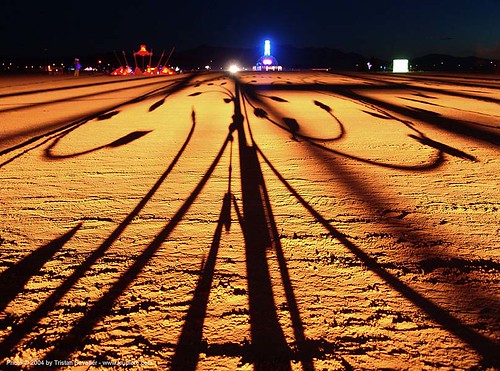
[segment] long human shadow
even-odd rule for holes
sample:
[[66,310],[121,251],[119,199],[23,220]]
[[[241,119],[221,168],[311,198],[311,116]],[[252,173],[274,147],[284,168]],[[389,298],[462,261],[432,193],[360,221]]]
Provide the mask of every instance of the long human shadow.
[[[403,170],[431,170],[440,166],[444,160],[442,153],[476,162],[478,161],[475,157],[445,144],[435,141],[429,138],[421,131],[416,129],[412,123],[398,118],[386,111],[370,103],[369,107],[381,113],[375,113],[363,110],[366,113],[378,118],[387,119],[394,119],[400,122],[418,134],[418,136],[410,134],[408,136],[424,145],[434,148],[438,150],[438,154],[427,164],[415,166],[398,165],[386,164],[370,160],[347,154],[325,146],[319,143],[317,139],[309,137],[302,137],[313,145],[325,151],[346,157],[351,159],[370,164],[385,167]],[[266,104],[262,100],[258,100],[258,97],[250,88],[245,91],[248,93],[247,100],[254,109],[254,113],[259,117],[264,118],[273,123],[277,124],[268,116],[267,112],[260,108],[256,108],[250,100],[257,100],[261,104]],[[320,102],[315,101],[315,104],[328,111],[330,107],[325,105]],[[424,112],[430,115],[434,112],[426,111]],[[287,129],[278,124],[283,129],[288,131]],[[438,118],[440,115],[434,114]]]
[[[1,137],[0,144],[4,141],[10,140],[20,136],[29,135],[34,136],[20,143],[0,151],[0,156],[4,155],[32,144],[47,137],[51,137],[57,134],[63,133],[70,129],[80,126],[94,119],[99,119],[106,115],[116,111],[123,107],[137,103],[159,94],[172,93],[182,89],[193,79],[193,75],[187,75],[187,76],[166,86],[163,86],[130,99],[124,102],[102,109],[97,110],[75,118],[68,125],[66,120],[61,120],[44,125],[35,129],[30,129],[23,132]],[[42,130],[48,130],[38,135],[32,135]],[[0,163],[0,167],[4,165]]]
[[[252,328],[252,345],[239,347],[244,363],[254,363],[256,369],[286,369],[290,367],[289,361],[291,357],[277,320],[275,306],[273,301],[268,273],[266,259],[260,256],[256,259],[253,249],[257,248],[265,253],[266,249],[271,246],[276,250],[289,310],[291,315],[298,352],[293,358],[301,361],[305,370],[313,370],[312,353],[305,351],[306,343],[303,326],[298,309],[279,238],[279,234],[273,217],[269,198],[258,163],[255,163],[255,152],[247,145],[241,119],[241,111],[239,107],[239,93],[232,97],[235,103],[235,113],[230,130],[238,132],[240,155],[240,163],[244,163],[242,173],[242,186],[244,197],[244,217],[240,211],[236,201],[231,192],[232,150],[229,171],[228,190],[223,200],[221,211],[209,254],[193,296],[171,365],[171,370],[195,370],[200,352],[203,348],[202,339],[202,332],[221,234],[223,224],[229,229],[231,219],[230,215],[231,199],[233,202],[236,213],[245,238],[248,272],[259,272],[249,275],[249,293],[251,306],[250,313]],[[263,338],[268,339],[270,334],[272,344],[262,343]],[[256,179],[246,188],[249,179]],[[256,309],[255,302],[264,302]],[[269,317],[266,321],[262,321],[262,315]],[[250,234],[258,234],[257,238],[251,238]],[[262,193],[262,200],[255,196]],[[248,198],[253,206],[248,206]],[[270,350],[266,347],[270,345],[274,345]],[[280,347],[276,351],[275,344]],[[270,321],[272,327],[268,326]]]
[[[397,87],[415,90],[420,90],[464,98],[480,100],[495,103],[500,103],[500,99],[480,96],[473,96],[468,93],[461,92],[460,90],[451,90],[443,89],[438,87],[420,86],[411,85],[411,81],[418,83],[424,81],[436,84],[436,82],[440,84],[469,87],[493,89],[497,87],[492,84],[485,84],[469,83],[458,80],[450,80],[439,78],[436,76],[432,78],[424,78],[420,76],[411,75],[411,74],[409,75],[391,75],[392,80],[390,84],[397,88]],[[377,78],[377,74],[363,74],[361,78],[380,83],[388,83],[386,80]],[[360,76],[355,74],[351,74],[347,72],[341,73],[336,72],[335,74],[340,75],[360,78]],[[398,80],[400,81],[395,81],[394,79]]]
[[109,119],[117,115],[121,111],[110,109],[112,110],[101,111],[73,122],[69,124],[39,136],[36,136],[24,142],[0,152],[0,156],[21,148],[26,147],[33,143],[37,143],[32,146],[23,150],[2,163],[0,163],[0,169],[26,154],[42,146],[53,139],[52,144],[48,146],[48,148],[44,150],[45,157],[51,159],[61,159],[78,156],[102,149],[116,147],[125,144],[142,136],[149,132],[134,132],[106,145],[91,150],[65,156],[52,155],[52,150],[62,138],[94,119],[101,121]]
[[[19,158],[40,147],[44,145],[50,141],[66,134],[75,130],[79,127],[85,124],[93,118],[89,117],[77,121],[63,127],[42,135],[31,138],[23,143],[19,144],[0,152],[0,156],[16,150],[23,148],[23,150],[1,163],[0,164],[0,169],[13,162]],[[27,147],[31,144],[34,144],[30,147]]]
[[[361,197],[367,205],[374,210],[381,210],[385,202],[379,198],[373,190],[367,187],[365,182],[356,178],[356,174],[347,169],[340,163],[336,162],[335,157],[325,158],[325,149],[320,146],[316,143],[304,141],[302,142],[310,146],[310,150],[313,155],[324,162],[324,165],[329,168],[332,174],[336,174],[338,181],[347,189]],[[433,141],[428,138],[426,139],[425,134],[421,133],[419,139],[421,139],[423,144],[439,149],[441,154],[446,153],[450,153],[458,157],[462,157],[467,154],[455,153],[456,150],[441,143]],[[405,232],[405,239],[415,246],[421,246],[422,243],[428,246],[432,246],[433,241],[427,239],[427,234],[411,232]],[[498,298],[493,296],[484,295],[481,288],[477,288],[474,292],[470,291],[468,295],[473,295],[478,299],[474,302],[488,303],[492,307],[497,307],[499,303]],[[391,229],[400,227],[407,228],[411,225],[404,223],[399,219],[388,219],[383,216],[382,221]],[[469,158],[467,159],[473,161],[473,159]]]
[[[418,99],[414,99],[400,96],[397,98],[400,99],[418,103],[432,106],[437,107],[448,109],[449,107],[442,105]],[[474,122],[474,125],[479,126],[486,128],[493,129],[497,129],[500,127],[497,125],[491,125]],[[456,109],[463,113],[481,114],[485,116],[490,116],[490,115],[472,110],[458,109],[459,108]],[[417,95],[419,94],[415,94],[413,95]],[[425,94],[424,97],[426,97]],[[438,98],[433,98],[436,99]]]
[[267,223],[267,210],[261,193],[265,188],[264,182],[255,149],[247,145],[243,125],[243,117],[240,112],[235,112],[233,120],[238,134],[243,211],[243,220],[241,220],[245,245],[245,257],[247,268],[247,276],[250,322],[252,356],[255,370],[280,369],[284,370],[291,369],[290,360],[290,352],[283,332],[278,320],[266,252],[271,246],[272,239]]
[[243,213],[237,212],[239,222],[243,231],[247,269],[249,307],[251,339],[249,361],[253,362],[255,370],[264,370],[277,369],[284,370],[291,369],[290,361],[293,357],[292,353],[287,344],[281,327],[278,320],[267,259],[267,250],[272,248],[276,250],[282,281],[290,313],[298,351],[297,357],[302,363],[302,367],[306,370],[314,370],[311,353],[305,351],[306,342],[303,325],[298,308],[285,260],[264,179],[252,138],[245,137],[244,118],[241,111],[240,85],[235,78],[235,86],[236,92],[234,100],[235,111],[233,118],[232,128],[237,131],[239,148],[242,198],[242,209]]
[[182,330],[177,343],[170,367],[170,371],[184,371],[195,370],[199,359],[199,355],[203,350],[203,345],[202,340],[204,320],[205,320],[209,297],[214,275],[216,262],[223,228],[227,223],[228,217],[230,220],[230,211],[232,196],[230,193],[226,193],[223,198],[221,210],[208,255],[202,266],[202,271],[193,295],[185,320]]
[[[276,126],[292,134],[293,140],[298,140],[298,138],[307,139],[315,141],[327,142],[336,141],[342,139],[346,133],[344,124],[340,120],[333,112],[333,109],[329,106],[317,100],[313,100],[314,105],[325,111],[337,124],[339,128],[339,135],[332,137],[315,137],[301,133],[299,123],[294,118],[284,117],[282,119],[283,124],[275,120],[270,117],[268,111],[254,105],[253,101],[259,102],[260,106],[264,106],[269,110],[274,111],[270,105],[262,99],[260,94],[256,94],[256,92],[252,87],[252,85],[247,84],[243,86],[244,98],[246,102],[252,106],[254,115],[267,120]],[[275,101],[283,103],[289,101],[274,99]]]
[[[102,82],[97,82],[87,84],[75,85],[61,87],[32,90],[25,91],[12,93],[0,94],[0,98],[20,96],[44,93],[63,91],[72,90],[82,88],[97,87],[95,86],[110,85],[121,84],[125,83],[129,81],[138,80],[148,80],[162,78],[163,76],[154,77],[147,76],[149,77],[141,77],[132,79],[124,80],[117,80],[111,81],[113,80]],[[144,85],[149,85],[148,83]]]
[[[268,219],[268,227],[272,242],[272,247],[275,251],[280,271],[283,286],[294,333],[296,350],[292,355],[292,359],[300,361],[304,370],[314,370],[313,358],[321,355],[323,346],[318,346],[317,342],[306,338],[305,336],[304,327],[294,292],[282,245],[281,240],[276,223],[275,223],[269,196],[264,181],[258,158],[257,162],[262,183],[260,191],[265,204],[266,215]],[[252,129],[248,120],[248,114],[246,104],[247,100],[243,99],[243,104],[245,115],[247,118],[247,128],[251,145],[250,147],[256,157],[258,148],[255,143],[253,136]],[[347,370],[353,369],[348,362],[339,354],[334,355]],[[245,220],[241,215],[235,200],[234,203],[240,225],[244,226]],[[328,106],[324,105],[323,109],[327,110]],[[241,86],[236,81],[237,87]]]
[[[443,165],[444,159],[442,155],[442,151],[438,148],[438,152],[425,163],[420,163],[417,165],[409,165],[386,163],[380,161],[376,161],[342,152],[321,144],[328,140],[300,135],[303,140],[324,151],[357,161],[371,165],[399,170],[414,171],[427,171],[435,169]],[[276,125],[286,131],[292,133],[290,129],[279,124],[270,117],[268,111],[270,112],[275,116],[279,116],[275,109],[262,100],[253,92],[254,88],[246,84],[243,88],[245,99],[248,104],[254,108],[254,114],[258,117],[263,118]],[[261,108],[256,106],[254,102],[266,107],[267,111]],[[413,128],[411,128],[419,134],[421,134],[421,132]],[[403,122],[408,127],[409,123]],[[294,136],[299,136],[295,131]]]
[[[427,137],[422,131],[415,128],[413,123],[403,120],[384,110],[374,105],[369,105],[369,107],[380,112],[381,113],[375,113],[364,110],[362,111],[375,117],[385,119],[393,119],[400,122],[418,134],[419,135],[408,134],[408,137],[414,139],[424,145],[437,149],[441,155],[442,152],[455,157],[470,160],[468,161],[478,162],[477,158],[465,152],[442,143],[433,140]],[[436,167],[442,163],[443,158],[439,155],[435,164]],[[326,148],[323,148],[327,151],[335,153],[336,151]],[[430,111],[425,111],[433,115],[441,116]]]
[[[19,158],[32,151],[42,146],[53,139],[53,143],[44,152],[46,158],[55,159],[67,158],[64,156],[58,157],[51,153],[52,148],[64,137],[93,119],[100,121],[106,120],[118,114],[119,110],[110,110],[108,111],[100,111],[64,126],[39,136],[35,136],[24,142],[0,152],[0,156],[24,147],[24,150],[18,153],[0,164],[0,169]],[[82,152],[76,155],[70,155],[66,157],[74,157],[78,155],[82,155],[88,153],[105,148],[109,148],[118,146],[122,144],[126,144],[125,141],[134,140],[138,134],[136,134],[141,132],[130,133],[130,134],[104,146],[88,151]],[[31,143],[37,143],[30,147],[26,149]]]
[[13,330],[0,344],[0,358],[6,357],[27,334],[52,310],[62,298],[91,268],[106,252],[112,244],[116,241],[126,228],[146,205],[160,187],[172,170],[182,155],[192,137],[196,124],[195,113],[193,110],[192,115],[192,126],[181,148],[165,171],[156,182],[149,191],[130,213],[105,240],[100,246],[96,249],[79,265],[77,269],[62,282],[60,286],[55,289],[50,296],[46,299],[18,325],[17,324]]
[[[350,99],[358,103],[367,103],[420,121],[443,130],[466,137],[498,145],[500,144],[500,135],[491,130],[485,130],[481,124],[442,116],[436,117],[425,112],[419,112],[406,107],[387,102],[355,92],[369,89],[371,91],[377,90],[379,91],[396,88],[394,84],[385,86],[366,86],[361,84],[345,85],[321,84],[305,84],[303,85],[273,85],[271,88],[281,90],[326,91]],[[436,91],[440,93],[471,99],[471,95],[454,93],[447,91]],[[417,90],[416,88],[404,85],[400,88]],[[262,85],[254,88],[264,89],[267,87]],[[495,103],[500,102],[500,100],[495,100]],[[491,99],[485,101],[492,101]]]
[[416,291],[393,275],[383,267],[373,258],[352,242],[342,233],[335,228],[298,193],[286,180],[271,163],[255,143],[256,150],[279,180],[306,210],[319,222],[320,222],[331,235],[342,243],[347,249],[363,262],[364,266],[372,271],[394,289],[416,306],[422,310],[433,320],[449,332],[462,340],[482,357],[482,364],[486,367],[500,367],[500,358],[498,358],[499,345],[487,337],[473,330],[442,308]]
[[151,131],[135,131],[128,134],[114,141],[104,145],[100,146],[84,151],[69,154],[65,155],[57,155],[53,153],[53,149],[59,142],[62,138],[70,133],[69,131],[65,132],[64,134],[57,137],[49,146],[45,148],[44,152],[45,158],[52,160],[58,160],[77,157],[105,149],[116,148],[121,146],[126,145],[144,136],[151,132]]
[[174,215],[170,221],[156,236],[141,254],[127,270],[99,300],[80,318],[63,338],[56,341],[55,347],[45,356],[45,360],[62,359],[66,359],[77,349],[82,346],[87,336],[91,333],[98,322],[104,317],[111,312],[112,308],[116,301],[135,280],[143,269],[154,256],[171,233],[181,221],[208,181],[211,177],[219,162],[231,137],[230,133],[226,138],[212,163],[192,192]]
[[[42,102],[26,104],[9,108],[0,109],[0,113],[18,112],[24,110],[36,108],[40,108],[51,105],[61,103],[74,101],[80,99],[98,98],[99,97],[111,93],[125,92],[139,88],[154,85],[162,84],[163,82],[159,81],[153,82],[155,83],[149,82],[145,84],[131,86],[115,89],[98,92],[84,94],[72,96],[65,96],[64,98],[60,98]],[[157,89],[164,89],[164,86]],[[37,94],[35,93],[29,93],[32,94]]]
[[202,337],[210,292],[212,285],[217,257],[219,250],[223,226],[228,232],[231,227],[231,201],[233,197],[231,190],[232,169],[233,157],[233,139],[231,135],[230,139],[231,144],[228,173],[228,182],[227,191],[223,197],[221,209],[208,255],[206,261],[202,261],[202,271],[194,292],[175,350],[170,367],[171,371],[180,370],[184,371],[195,370],[198,363],[199,356],[203,349]]
[[[346,172],[345,181],[347,186],[355,192],[360,194],[361,196],[365,198],[371,202],[373,202],[373,194],[367,190],[363,188],[363,187],[360,183],[355,181],[350,175]],[[333,165],[329,162],[328,162],[331,167],[332,167],[332,171],[337,173],[341,170],[337,167],[331,166]],[[436,147],[440,147],[440,145],[436,143],[431,143],[432,145]],[[448,150],[450,150],[445,148],[441,148],[443,151],[444,149]],[[496,302],[492,299],[492,303]],[[424,138],[423,134],[421,134],[423,139]],[[313,144],[314,146],[314,143],[310,143],[308,144]],[[426,143],[426,145],[430,145],[428,144]],[[348,180],[351,179],[350,181]],[[495,305],[494,303],[493,306]]]
[[4,271],[0,275],[0,311],[3,311],[12,300],[22,291],[29,279],[38,273],[45,263],[49,261],[74,235],[80,228],[83,223],[80,223],[66,233],[34,251]]
[[336,88],[333,92],[353,100],[368,103],[390,111],[395,112],[430,125],[443,130],[466,137],[490,143],[498,146],[500,143],[500,135],[490,130],[482,129],[480,124],[446,117],[440,115],[436,115],[432,112],[415,110],[408,107],[387,102],[360,94],[348,89]]

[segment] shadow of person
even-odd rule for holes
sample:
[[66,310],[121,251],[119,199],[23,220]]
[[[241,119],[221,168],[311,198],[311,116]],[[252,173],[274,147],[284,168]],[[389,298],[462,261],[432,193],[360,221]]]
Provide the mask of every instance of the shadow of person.
[[[146,205],[163,183],[181,157],[193,135],[196,124],[193,113],[193,124],[181,148],[168,167],[148,192],[128,215],[104,241],[56,288],[52,292],[45,300],[20,323],[16,325],[16,330],[12,332],[0,342],[0,359],[5,358],[10,355],[12,351],[22,341],[24,337],[32,331],[38,323],[55,308],[57,304],[91,268],[105,253]],[[76,324],[63,339],[59,340],[60,348],[55,347],[46,359],[65,359],[82,342],[98,320],[105,315],[120,293],[119,289],[124,289],[120,284],[124,283],[120,281],[114,287],[114,291],[110,291],[99,300],[100,305],[92,307],[89,311],[89,316],[85,316],[78,322],[84,324],[83,329]]]
[[58,144],[61,139],[73,130],[70,130],[55,139],[44,151],[45,157],[52,160],[64,159],[76,157],[96,152],[103,149],[110,148],[115,148],[126,145],[136,140],[137,140],[151,132],[152,131],[135,131],[125,135],[123,137],[119,138],[114,141],[107,144],[84,151],[69,154],[65,155],[57,155],[53,153],[53,148]]
[[0,274],[0,311],[3,311],[7,306],[23,289],[30,278],[39,272],[43,265],[51,259],[74,235],[81,227],[82,223],[79,224],[63,235],[55,239],[49,243],[37,249],[17,263],[7,269]]
[[[210,166],[191,193],[171,219],[129,267],[99,300],[96,301],[92,307],[88,309],[84,316],[74,323],[71,328],[64,337],[58,340],[56,346],[45,356],[45,360],[60,359],[65,359],[69,356],[77,349],[83,345],[86,338],[91,333],[98,322],[111,311],[117,300],[136,279],[148,263],[155,255],[168,237],[181,221],[201,192],[211,177],[217,166],[230,140],[229,135],[225,140]],[[96,259],[92,259],[85,267],[85,271],[90,268],[90,264],[94,263]],[[166,173],[170,172],[171,168],[170,166]],[[114,235],[113,240],[118,237]],[[152,196],[153,191],[148,197]],[[157,185],[161,184],[160,180]]]
[[422,310],[434,321],[440,325],[448,332],[459,338],[477,352],[482,358],[481,362],[484,367],[494,367],[498,368],[500,365],[500,359],[497,357],[499,348],[498,343],[468,326],[441,307],[417,291],[394,275],[358,246],[349,240],[346,236],[338,230],[304,199],[288,182],[271,163],[260,149],[257,146],[257,151],[280,181],[305,209],[335,238],[341,243],[362,262],[365,267],[373,272],[386,282],[390,287],[399,293],[414,305]]
[[217,256],[220,244],[223,226],[227,225],[228,210],[230,214],[232,194],[226,193],[224,196],[217,226],[212,239],[210,250],[206,259],[202,264],[202,271],[194,292],[177,345],[175,351],[170,368],[171,371],[192,371],[196,370],[199,358],[199,354],[203,351],[204,345],[202,338],[208,303],[215,270]]
[[254,364],[255,370],[291,370],[290,362],[291,353],[286,342],[283,331],[278,320],[267,256],[267,250],[272,247],[272,240],[270,223],[275,222],[269,219],[271,213],[264,197],[266,187],[255,148],[247,144],[247,139],[245,135],[243,116],[241,112],[239,85],[236,83],[236,94],[234,100],[235,110],[231,127],[237,131],[238,138],[242,201],[242,213],[237,211],[238,219],[242,228],[245,246],[245,257],[247,268],[248,294],[250,319],[251,343],[250,361]]

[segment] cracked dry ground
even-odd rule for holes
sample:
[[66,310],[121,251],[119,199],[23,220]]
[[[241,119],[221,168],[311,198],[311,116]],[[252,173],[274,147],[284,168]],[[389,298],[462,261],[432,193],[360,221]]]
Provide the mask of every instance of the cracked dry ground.
[[0,171],[2,212],[0,218],[0,367],[24,368],[43,367],[55,361],[65,361],[68,369],[122,368],[131,364],[137,369],[214,370],[475,369],[498,368],[499,332],[499,78],[493,76],[357,74],[335,74],[318,72],[246,73],[233,76],[222,73],[187,74],[157,78],[115,78],[104,76],[3,77],[0,93]]

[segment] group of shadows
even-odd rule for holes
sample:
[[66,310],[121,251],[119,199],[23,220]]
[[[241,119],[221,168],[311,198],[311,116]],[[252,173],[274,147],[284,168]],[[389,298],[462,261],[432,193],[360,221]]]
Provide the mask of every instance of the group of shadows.
[[[105,94],[125,92],[129,90],[151,86],[161,85],[146,93],[110,107],[92,112],[83,114],[81,118],[76,119],[68,123],[66,118],[45,124],[41,127],[31,128],[23,132],[0,138],[0,146],[17,137],[27,137],[27,139],[0,151],[0,157],[10,157],[0,162],[0,169],[6,165],[23,156],[29,152],[51,142],[49,146],[44,149],[45,158],[54,160],[75,157],[106,149],[114,148],[125,145],[149,133],[151,131],[138,131],[132,132],[107,144],[81,152],[64,155],[58,155],[54,153],[54,149],[60,140],[82,126],[93,120],[101,121],[110,119],[120,113],[122,108],[130,105],[139,104],[145,100],[159,96],[163,97],[148,110],[152,111],[162,105],[168,96],[177,92],[189,85],[195,75],[186,75],[185,77],[177,79],[166,85],[164,80],[155,80],[145,79],[144,83],[113,89],[108,89],[104,91],[75,96],[68,93],[68,97],[44,102],[27,104],[23,106],[1,110],[0,113],[8,111],[21,111],[33,108],[37,108],[63,102],[70,102],[76,99],[89,98],[95,98]],[[39,94],[51,91],[75,89],[73,87],[63,87],[55,89],[46,89],[12,94],[7,96],[15,96],[21,94]],[[113,81],[79,85],[78,88],[87,87],[94,87],[102,85],[122,83],[124,81]]]
[[[314,358],[331,357],[341,363],[346,370],[353,367],[340,355],[342,344],[306,338],[304,328],[263,175],[261,165],[265,164],[288,191],[322,226],[365,266],[442,328],[461,340],[481,358],[481,365],[485,367],[499,367],[498,344],[463,323],[447,311],[416,291],[390,272],[338,230],[294,189],[263,153],[253,138],[251,128],[248,122],[245,130],[248,103],[253,107],[255,115],[280,126],[295,138],[325,151],[334,151],[318,143],[317,139],[301,135],[299,123],[292,119],[285,119],[282,123],[271,120],[273,108],[266,103],[256,87],[250,84],[243,84],[234,76],[235,94],[225,87],[226,103],[234,103],[234,114],[227,135],[214,159],[191,193],[169,221],[118,280],[72,324],[69,331],[49,345],[51,349],[45,356],[45,360],[66,359],[83,347],[97,324],[110,314],[117,301],[134,282],[175,228],[181,221],[204,188],[228,148],[230,160],[227,191],[221,196],[220,213],[208,254],[204,260],[185,318],[177,344],[149,344],[153,350],[166,346],[173,347],[174,354],[169,364],[171,370],[196,370],[200,354],[240,357],[242,363],[252,363],[256,370],[291,370],[291,361],[300,362],[303,369],[314,370]],[[208,345],[203,339],[203,330],[222,232],[231,228],[233,210],[244,237],[251,341],[241,344]],[[196,127],[196,115],[193,108],[191,128],[183,144],[169,165],[149,191],[117,227],[37,308],[13,325],[13,330],[0,342],[0,358],[5,359],[13,355],[18,347],[57,306],[60,301],[106,252],[149,201],[167,178],[189,144]],[[23,289],[28,280],[68,242],[80,228],[81,223],[67,233],[35,251],[0,274],[0,311],[4,309]],[[295,341],[288,345],[278,318],[273,294],[267,250],[274,249],[285,294]],[[77,121],[39,137],[35,137],[10,150],[24,150],[9,161],[52,140],[52,144],[45,150],[46,156],[55,156],[50,152],[57,141],[90,120],[97,118],[105,119],[119,112],[120,105]],[[371,109],[377,108],[381,115],[391,118],[390,110],[421,119],[423,113],[376,101],[354,93],[349,88],[315,84],[300,89],[331,92],[367,105]],[[157,94],[164,94],[162,98],[150,107],[150,112],[161,106],[169,95],[189,85],[193,76],[189,75],[171,85],[127,102],[121,105],[140,102]],[[463,152],[429,139],[418,130],[415,137],[420,142],[438,149],[439,155],[426,169],[432,169],[442,163],[444,153],[476,161]],[[443,118],[435,124],[452,126],[456,134],[458,125],[464,129],[458,133],[478,139],[497,142],[498,137],[484,134],[480,128]],[[238,202],[232,192],[231,185],[234,142],[238,145],[242,200]],[[134,132],[104,147],[123,145],[141,137],[147,132]],[[331,108],[315,100],[318,107],[331,114],[341,128],[339,136],[330,140],[338,140],[346,132],[341,122],[333,116]],[[293,85],[273,85],[273,89],[296,89]],[[396,168],[421,171],[425,168],[402,166]],[[382,164],[359,158],[360,161],[382,166],[396,166]],[[415,130],[410,122],[400,121]],[[274,101],[285,100],[277,97],[270,97]]]

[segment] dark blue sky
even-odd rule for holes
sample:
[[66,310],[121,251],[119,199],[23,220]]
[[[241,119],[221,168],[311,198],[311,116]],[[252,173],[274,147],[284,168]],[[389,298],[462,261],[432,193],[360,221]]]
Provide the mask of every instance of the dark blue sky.
[[157,50],[170,49],[173,45],[180,51],[204,44],[217,46],[248,47],[260,46],[265,38],[270,38],[274,43],[298,46],[334,47],[344,51],[389,59],[395,57],[417,57],[429,53],[441,53],[463,56],[473,55],[500,59],[500,0],[482,0],[392,1],[318,0],[314,1],[276,0],[248,2],[221,0],[185,0],[181,1],[123,0],[112,2],[106,0],[50,1],[27,2],[16,0],[2,0],[5,4],[0,15],[0,55],[76,55],[117,50],[132,51],[142,42]]

